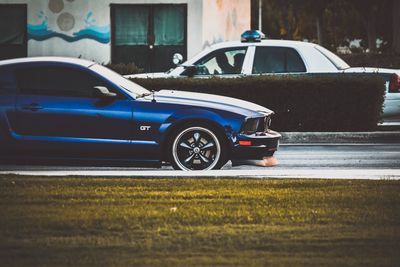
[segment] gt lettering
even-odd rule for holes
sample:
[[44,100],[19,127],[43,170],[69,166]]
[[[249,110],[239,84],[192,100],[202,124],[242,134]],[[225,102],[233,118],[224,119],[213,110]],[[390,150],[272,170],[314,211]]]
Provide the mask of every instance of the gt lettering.
[[140,130],[143,131],[149,131],[151,128],[151,126],[140,126]]

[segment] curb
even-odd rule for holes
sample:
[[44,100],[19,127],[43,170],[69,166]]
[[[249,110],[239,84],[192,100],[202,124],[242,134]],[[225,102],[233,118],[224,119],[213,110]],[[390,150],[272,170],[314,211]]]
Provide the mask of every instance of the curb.
[[282,137],[281,142],[283,144],[300,144],[315,143],[319,144],[330,143],[368,143],[372,144],[381,143],[387,144],[394,143],[400,143],[400,131],[381,131],[379,132],[285,132],[281,133]]

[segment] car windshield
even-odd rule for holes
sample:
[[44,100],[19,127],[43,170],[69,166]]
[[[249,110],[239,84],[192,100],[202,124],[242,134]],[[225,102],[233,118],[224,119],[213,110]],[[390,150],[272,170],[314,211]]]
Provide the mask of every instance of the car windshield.
[[315,47],[317,51],[318,51],[323,55],[330,61],[334,64],[337,69],[342,70],[349,68],[351,67],[346,63],[346,62],[336,55],[327,49],[321,46],[316,45]]
[[118,85],[129,92],[134,94],[137,96],[141,96],[146,95],[151,93],[150,91],[139,85],[127,79],[115,72],[103,66],[97,64],[93,64],[90,68],[92,70],[98,73],[106,78],[112,82]]

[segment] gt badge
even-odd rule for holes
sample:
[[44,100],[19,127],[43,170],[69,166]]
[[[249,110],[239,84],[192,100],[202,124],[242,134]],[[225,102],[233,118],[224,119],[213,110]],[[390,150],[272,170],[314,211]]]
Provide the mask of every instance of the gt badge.
[[149,131],[151,128],[151,126],[140,126],[140,130],[143,131]]

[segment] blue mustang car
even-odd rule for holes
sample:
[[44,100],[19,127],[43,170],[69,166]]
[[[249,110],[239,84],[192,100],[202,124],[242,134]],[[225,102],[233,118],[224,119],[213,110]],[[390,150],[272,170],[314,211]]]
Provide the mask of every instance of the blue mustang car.
[[265,156],[272,156],[277,149],[280,135],[270,129],[272,111],[264,107],[242,100],[214,95],[168,90],[151,92],[102,66],[85,60],[66,58],[45,57],[17,59],[0,61],[0,162],[16,161],[30,164],[39,161],[64,163],[69,162],[102,162],[107,165],[113,162],[128,162],[134,165],[150,164],[154,166],[161,166],[163,162],[170,163],[175,169],[186,170],[205,170],[221,168],[228,160],[260,159]]

